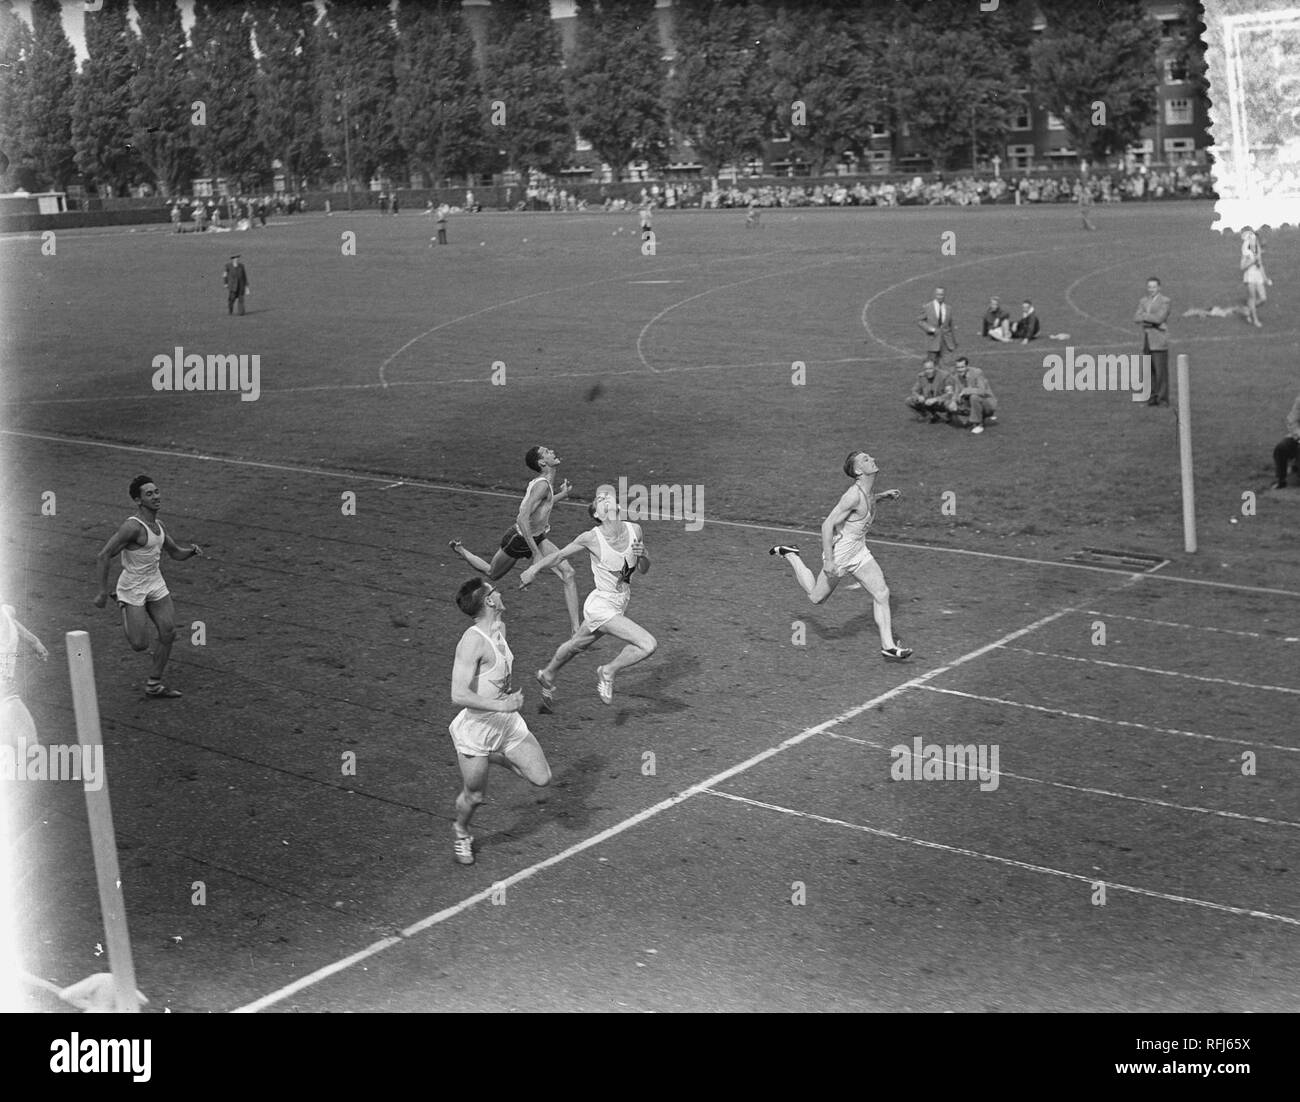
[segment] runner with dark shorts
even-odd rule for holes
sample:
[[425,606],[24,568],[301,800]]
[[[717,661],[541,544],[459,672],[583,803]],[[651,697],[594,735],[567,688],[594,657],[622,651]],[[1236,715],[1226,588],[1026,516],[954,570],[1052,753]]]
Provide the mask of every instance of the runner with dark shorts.
[[[460,539],[449,540],[449,546],[472,567],[491,581],[496,581],[508,574],[518,560],[525,558],[536,560],[559,549],[549,538],[551,511],[555,503],[566,498],[572,488],[566,479],[556,491],[554,484],[556,470],[561,461],[552,448],[539,445],[528,450],[525,459],[526,465],[540,476],[530,482],[519,507],[516,522],[506,531],[490,563],[466,549]],[[574,570],[568,562],[560,561],[552,569],[562,582],[572,631],[576,633],[580,623],[578,594]]]

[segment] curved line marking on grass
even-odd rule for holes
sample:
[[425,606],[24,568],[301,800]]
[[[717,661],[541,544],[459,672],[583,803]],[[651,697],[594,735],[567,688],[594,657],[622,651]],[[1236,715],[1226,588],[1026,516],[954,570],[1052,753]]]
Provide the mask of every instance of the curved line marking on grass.
[[965,267],[1023,256],[1036,254],[1039,250],[1022,250],[1017,252],[975,259],[930,270],[902,280],[883,289],[872,296],[864,304],[860,313],[861,324],[871,340],[885,348],[911,359],[924,359],[922,355],[890,344],[875,334],[867,319],[869,308],[880,298],[913,282],[939,275]]
[[755,282],[842,263],[854,258],[836,258],[829,261],[823,261],[798,268],[785,268],[779,271],[749,278],[733,283],[716,286],[690,296],[672,304],[651,318],[640,331],[636,343],[637,355],[641,362],[651,373],[658,374],[659,370],[653,367],[646,358],[643,349],[643,343],[648,330],[668,313],[688,303],[711,294]]
[[1134,337],[1132,328],[1122,327],[1091,314],[1079,307],[1073,299],[1073,292],[1083,282],[1106,272],[1132,264],[1172,256],[1177,250],[1141,258],[1132,257],[1083,274],[1067,287],[1064,296],[1067,305],[1078,315],[1113,330]]
[[[387,379],[386,372],[389,365],[409,348],[433,333],[489,312],[521,303],[536,298],[573,291],[592,286],[611,282],[611,277],[605,276],[578,284],[541,290],[510,300],[500,302],[438,324],[410,339],[382,362],[378,368],[379,385],[386,390],[391,385]],[[699,267],[703,264],[753,259],[764,254],[755,254],[746,257],[732,258],[721,258],[711,261],[696,262],[682,266],[657,268],[641,274],[649,275],[686,270]]]

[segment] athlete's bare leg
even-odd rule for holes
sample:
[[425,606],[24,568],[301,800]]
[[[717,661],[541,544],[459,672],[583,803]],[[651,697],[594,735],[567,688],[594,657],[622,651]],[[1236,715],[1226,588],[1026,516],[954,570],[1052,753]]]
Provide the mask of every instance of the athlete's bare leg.
[[823,603],[835,589],[839,579],[827,576],[823,569],[815,578],[812,572],[802,561],[798,552],[790,551],[783,556],[793,569],[798,582],[814,605]]
[[174,607],[170,595],[159,600],[147,602],[143,609],[155,625],[158,635],[158,643],[155,649],[150,681],[159,682],[170,656],[175,636],[174,617]]
[[600,631],[623,641],[627,644],[614,659],[602,666],[597,667],[598,676],[610,681],[617,671],[649,658],[657,650],[657,641],[650,633],[624,615],[616,615],[600,627]]
[[879,565],[873,559],[853,572],[855,578],[871,596],[873,603],[873,615],[879,631],[882,650],[893,650],[897,646],[892,631],[891,613],[889,603],[889,590]]
[[552,774],[543,750],[533,734],[529,734],[525,739],[506,752],[493,753],[489,756],[491,761],[507,768],[536,787],[544,787],[549,785]]
[[556,673],[575,656],[588,648],[597,641],[597,635],[580,626],[573,636],[558,647],[549,663],[537,673],[545,686],[553,686]]
[[469,835],[470,820],[485,797],[490,764],[487,756],[469,756],[458,752],[458,761],[464,785],[455,800],[456,816],[454,824],[456,834],[461,838]]
[[144,651],[149,648],[150,626],[150,618],[143,605],[132,605],[119,602],[122,613],[122,627],[128,642],[134,651]]
[[502,548],[498,548],[490,563],[466,549],[459,540],[451,540],[449,546],[458,554],[476,571],[487,576],[490,581],[498,580],[508,574],[517,561]]
[[1247,283],[1246,308],[1246,317],[1249,322],[1256,327],[1262,327],[1258,318],[1257,309],[1260,299],[1255,284]]
[[[581,622],[580,609],[575,570],[569,562],[561,561],[550,569],[562,581],[566,605],[571,623],[572,634],[576,635],[579,631]],[[559,548],[548,538],[538,542],[538,548],[544,556],[555,552]]]

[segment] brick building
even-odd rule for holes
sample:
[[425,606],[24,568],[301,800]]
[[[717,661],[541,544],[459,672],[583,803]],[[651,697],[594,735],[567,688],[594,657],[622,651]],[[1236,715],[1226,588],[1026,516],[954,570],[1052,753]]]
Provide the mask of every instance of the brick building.
[[[1175,0],[1145,0],[1148,10],[1161,26],[1157,50],[1157,109],[1155,118],[1125,155],[1130,164],[1165,165],[1206,162],[1206,151],[1210,144],[1207,105],[1175,61],[1177,43],[1184,30],[1182,5]],[[1032,89],[1021,89],[1027,105],[999,147],[978,149],[977,160],[982,169],[990,168],[993,156],[1010,171],[1076,167],[1078,153],[1069,147],[1063,123],[1035,101]],[[924,170],[931,167],[908,132],[907,120],[901,119],[895,131],[883,122],[863,136],[861,152],[847,152],[838,169],[839,174],[866,174]],[[789,138],[769,142],[762,160],[735,167],[739,175],[798,172],[801,167],[792,162]],[[577,0],[551,0],[551,15],[560,30],[564,56],[573,54],[579,16]],[[563,175],[577,181],[608,176],[608,166],[601,166],[590,147],[577,137],[572,164]],[[655,13],[667,75],[675,56],[673,33],[673,0],[656,0]],[[688,145],[676,143],[664,174],[668,178],[697,176],[702,170]],[[462,0],[465,13],[481,49],[490,0]],[[1040,32],[1047,26],[1043,16],[1036,12],[1034,30]],[[629,166],[633,178],[645,172],[645,166]]]

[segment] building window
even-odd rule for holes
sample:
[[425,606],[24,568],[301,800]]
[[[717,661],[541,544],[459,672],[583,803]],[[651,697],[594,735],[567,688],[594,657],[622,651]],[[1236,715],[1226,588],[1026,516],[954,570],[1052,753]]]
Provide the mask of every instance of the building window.
[[1033,145],[1008,145],[1007,150],[1009,169],[1022,171],[1029,169],[1032,163],[1033,151]]
[[1047,118],[1047,129],[1050,131],[1060,131],[1065,129],[1064,121],[1056,115],[1049,112]]
[[1190,99],[1180,98],[1167,100],[1166,105],[1166,125],[1189,125],[1193,122],[1192,113],[1192,107]]
[[1164,77],[1165,83],[1182,83],[1188,80],[1186,65],[1175,59],[1170,58],[1163,61]]
[[1028,108],[1018,109],[1018,111],[1013,117],[1011,128],[1014,131],[1026,131],[1031,129],[1031,120]]
[[871,128],[871,137],[877,139],[887,138],[889,135],[889,130],[887,126],[881,123],[872,123]]

